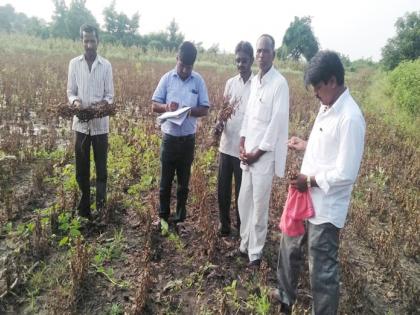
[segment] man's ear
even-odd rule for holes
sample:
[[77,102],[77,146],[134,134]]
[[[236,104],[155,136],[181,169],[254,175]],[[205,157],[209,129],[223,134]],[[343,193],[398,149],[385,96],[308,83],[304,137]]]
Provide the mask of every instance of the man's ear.
[[333,75],[332,75],[328,82],[328,83],[332,88],[336,88],[338,86],[336,77]]

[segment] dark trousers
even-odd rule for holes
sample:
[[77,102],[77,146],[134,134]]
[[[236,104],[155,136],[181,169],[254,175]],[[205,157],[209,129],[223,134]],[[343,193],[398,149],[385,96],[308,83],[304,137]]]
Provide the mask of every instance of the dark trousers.
[[195,139],[195,135],[190,135],[181,137],[177,137],[166,134],[164,134],[162,140],[160,161],[161,159],[160,203],[159,216],[167,221],[170,214],[170,201],[172,184],[175,174],[177,175],[177,197],[176,214],[174,220],[177,222],[181,222],[185,220],[186,216],[186,205],[189,189],[189,182],[191,171],[191,167],[194,157]]
[[232,177],[234,177],[235,185],[235,202],[236,224],[236,228],[240,231],[240,219],[238,209],[238,199],[242,177],[242,171],[240,167],[240,162],[239,158],[222,153],[220,153],[219,158],[218,183],[218,194],[219,216],[221,227],[221,232],[229,233],[231,224],[230,216],[230,212],[232,189]]
[[90,148],[92,144],[93,149],[96,173],[96,208],[99,210],[104,207],[106,200],[107,167],[108,134],[95,135],[93,136],[75,131],[75,149],[76,171],[76,179],[81,191],[81,198],[78,207],[79,214],[82,216],[90,216]]
[[297,287],[299,276],[303,262],[303,244],[308,243],[308,254],[310,279],[313,301],[312,314],[319,315],[333,315],[337,314],[339,301],[339,266],[338,262],[339,232],[340,229],[329,223],[315,225],[307,222],[306,231],[305,235],[292,238],[282,233],[278,259],[277,274],[280,296],[280,300],[287,305],[293,305],[296,299]]

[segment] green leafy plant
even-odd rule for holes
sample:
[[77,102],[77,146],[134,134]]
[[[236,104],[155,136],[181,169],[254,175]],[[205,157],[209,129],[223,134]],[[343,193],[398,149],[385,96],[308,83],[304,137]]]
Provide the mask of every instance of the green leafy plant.
[[81,220],[83,220],[79,217],[76,217],[72,218],[70,213],[66,212],[63,212],[58,216],[59,230],[61,230],[63,234],[64,235],[59,242],[59,246],[61,246],[70,245],[72,241],[73,241],[78,237],[82,237],[80,230],[81,224]]

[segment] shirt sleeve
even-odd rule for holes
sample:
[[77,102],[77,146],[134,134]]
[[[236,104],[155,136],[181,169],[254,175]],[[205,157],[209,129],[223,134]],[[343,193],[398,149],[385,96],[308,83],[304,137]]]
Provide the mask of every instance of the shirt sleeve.
[[315,174],[315,180],[324,193],[328,193],[329,189],[333,186],[335,187],[352,185],[355,181],[360,167],[364,147],[365,125],[364,119],[361,117],[355,117],[344,120],[339,129],[339,148],[335,166],[333,169]]
[[113,77],[112,68],[111,64],[108,64],[107,70],[105,76],[105,82],[104,89],[105,87],[104,94],[104,100],[105,100],[109,103],[107,104],[111,104],[113,103],[114,95],[114,90]]
[[206,85],[204,79],[200,78],[198,86],[199,91],[198,92],[198,106],[204,106],[208,107],[210,106],[208,93]]
[[76,78],[75,69],[75,65],[72,59],[69,64],[68,72],[67,91],[67,95],[69,103],[71,104],[76,100],[81,100],[78,96],[78,88]]
[[259,146],[259,149],[263,151],[274,151],[279,140],[280,141],[287,142],[288,128],[289,104],[289,89],[286,81],[282,80],[281,84],[277,89],[274,95],[273,100],[273,104],[272,115],[270,121]]
[[156,88],[152,97],[152,101],[154,101],[162,104],[166,104],[167,89],[168,81],[168,76],[166,73],[160,80],[157,87]]
[[227,98],[227,96],[230,100],[231,94],[231,87],[232,83],[231,85],[232,80],[230,79],[226,82],[224,90],[223,97]]
[[249,97],[245,108],[245,112],[241,127],[240,132],[240,137],[245,137],[246,139],[246,135],[248,123],[249,117],[249,110],[250,108],[249,104],[253,98],[253,92],[252,81],[251,84],[251,88]]

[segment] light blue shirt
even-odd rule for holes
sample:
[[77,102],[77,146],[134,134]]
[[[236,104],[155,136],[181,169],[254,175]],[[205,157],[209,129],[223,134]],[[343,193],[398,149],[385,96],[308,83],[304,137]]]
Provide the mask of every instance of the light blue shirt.
[[[152,97],[153,101],[164,104],[168,104],[172,102],[178,103],[180,107],[193,107],[204,106],[209,107],[209,99],[207,89],[204,81],[200,74],[194,71],[191,74],[184,82],[178,75],[176,69],[173,69],[162,76],[158,85]],[[196,117],[188,116],[185,121],[179,126],[169,121],[165,121],[161,126],[162,132],[179,137],[194,134],[196,133]]]

